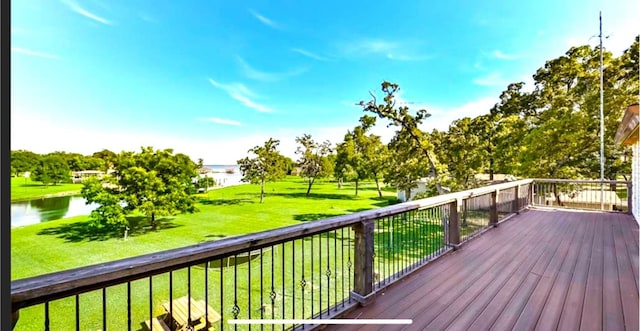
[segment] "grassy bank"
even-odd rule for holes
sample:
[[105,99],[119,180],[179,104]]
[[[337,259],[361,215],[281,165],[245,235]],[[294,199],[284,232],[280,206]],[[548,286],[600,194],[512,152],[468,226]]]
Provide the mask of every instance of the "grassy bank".
[[79,194],[82,188],[82,184],[78,184],[66,183],[46,186],[39,182],[32,181],[30,178],[16,177],[11,177],[11,202],[37,199],[50,196],[65,195],[72,195]]
[[[199,196],[198,208],[201,212],[161,219],[157,230],[149,229],[147,219],[141,216],[132,216],[130,237],[124,242],[121,233],[96,233],[89,227],[87,215],[12,229],[11,278],[17,279],[159,251],[242,234],[266,230],[307,221],[384,206],[395,200],[394,192],[386,191],[383,198],[378,198],[374,184],[366,184],[361,187],[359,196],[355,198],[353,187],[348,184],[338,190],[336,183],[322,182],[315,184],[309,197],[305,195],[306,186],[300,178],[290,177],[286,181],[268,184],[264,204],[259,203],[259,187],[255,185],[242,185],[209,191]],[[303,307],[309,312],[313,304],[316,310],[320,304],[325,307],[348,296],[347,287],[342,283],[350,279],[345,261],[348,257],[335,255],[336,247],[352,245],[351,233],[347,230],[342,233],[309,239],[302,249],[302,241],[275,247],[264,254],[265,270],[270,270],[271,257],[285,262],[273,264],[273,273],[264,274],[262,281],[249,282],[248,272],[259,275],[260,263],[238,267],[242,291],[237,299],[242,300],[251,293],[253,297],[251,307],[243,307],[241,316],[248,316],[250,310],[255,315],[261,308],[262,302],[270,303],[268,289],[260,300],[260,284],[269,289],[273,278],[277,294],[273,305],[276,319],[285,310],[286,316],[293,313],[292,300],[296,300],[298,315]],[[234,298],[230,295],[220,298],[219,288],[234,289],[233,268],[218,272],[208,272],[206,278],[204,268],[191,268],[192,292],[199,299],[204,299],[204,278],[209,282],[209,299],[216,310],[225,314],[225,319],[230,317]],[[149,279],[132,282],[132,309],[134,329],[139,328],[142,321],[149,318]],[[126,286],[122,285],[107,289],[108,321],[112,329],[123,329],[123,310],[126,305]],[[101,292],[92,292],[81,296],[81,324],[88,329],[101,328],[101,306],[88,304],[101,301]],[[55,316],[52,320],[52,329],[62,329],[75,323],[73,311],[74,298],[53,302],[50,307]],[[161,304],[169,299],[169,280],[166,274],[153,278],[152,311],[156,315],[162,312]],[[43,307],[37,306],[23,310],[16,330],[42,329]],[[173,298],[186,294],[187,270],[173,273]],[[332,286],[332,298],[314,298],[314,305],[309,296],[303,301],[302,293],[321,286]],[[310,287],[296,289],[290,279],[295,276],[299,283],[300,273],[306,273]],[[321,243],[332,243],[332,252],[324,252],[322,256],[310,251],[312,244],[317,250]],[[331,262],[333,271],[330,277],[325,277],[327,256],[335,256]],[[298,270],[299,262],[291,254],[295,251],[299,260],[303,255],[307,262]],[[311,259],[316,261],[312,270]]]
[[89,225],[88,216],[81,216],[12,229],[12,279],[21,278],[169,249],[242,234],[261,231],[312,220],[384,206],[395,200],[393,192],[384,192],[384,198],[378,198],[373,184],[363,184],[358,198],[353,195],[354,189],[348,185],[339,190],[335,183],[323,182],[316,183],[309,197],[305,195],[305,185],[301,179],[292,177],[285,181],[268,184],[264,204],[259,203],[259,187],[255,185],[242,185],[213,190],[199,196],[198,212],[160,219],[158,228],[152,231],[148,226],[148,220],[142,216],[130,216],[131,228],[127,241],[123,241],[123,233],[95,232]]

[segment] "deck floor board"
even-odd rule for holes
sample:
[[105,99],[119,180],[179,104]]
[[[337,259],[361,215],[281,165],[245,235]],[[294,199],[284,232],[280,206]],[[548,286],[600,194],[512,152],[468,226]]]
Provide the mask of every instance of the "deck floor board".
[[446,255],[377,293],[375,302],[365,307],[358,308],[340,317],[359,319],[413,319],[412,325],[352,325],[328,326],[326,330],[538,330],[561,329],[638,330],[638,241],[633,237],[638,235],[638,225],[630,215],[619,213],[605,213],[565,210],[531,209],[516,216],[465,244],[461,249]]

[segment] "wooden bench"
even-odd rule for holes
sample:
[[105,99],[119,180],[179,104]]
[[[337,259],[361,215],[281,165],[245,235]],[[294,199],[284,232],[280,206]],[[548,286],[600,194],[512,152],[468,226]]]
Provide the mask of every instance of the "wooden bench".
[[169,327],[166,325],[164,321],[156,317],[153,318],[153,319],[145,321],[145,325],[149,331],[150,329],[151,331],[151,326],[153,326],[153,330],[156,331],[171,331]]

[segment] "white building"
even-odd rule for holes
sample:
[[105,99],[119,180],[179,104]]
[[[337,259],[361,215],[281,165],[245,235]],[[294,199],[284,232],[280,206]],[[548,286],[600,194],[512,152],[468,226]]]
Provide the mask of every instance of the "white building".
[[632,202],[630,207],[636,221],[640,223],[640,151],[639,128],[638,126],[640,121],[639,116],[639,104],[637,103],[626,108],[626,111],[616,133],[615,138],[616,143],[626,145],[632,147],[632,172],[631,176],[632,184]]

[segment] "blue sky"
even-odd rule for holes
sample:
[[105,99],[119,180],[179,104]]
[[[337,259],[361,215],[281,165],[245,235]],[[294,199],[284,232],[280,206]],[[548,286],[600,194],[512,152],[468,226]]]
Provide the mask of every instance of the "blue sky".
[[[509,82],[532,82],[531,75],[547,60],[561,55],[572,45],[597,44],[598,10],[603,11],[606,48],[619,55],[640,31],[639,1],[442,1],[276,1],[56,0],[12,0],[11,45],[11,149],[28,149],[41,154],[57,150],[88,154],[106,148],[116,151],[139,150],[140,146],[170,148],[212,164],[231,164],[245,156],[248,149],[272,137],[281,140],[281,153],[294,157],[295,137],[308,132],[318,139],[339,142],[348,129],[353,127],[364,112],[353,104],[368,99],[368,90],[378,91],[383,79],[401,84],[401,99],[433,113],[423,128],[446,129],[453,119],[487,113]],[[381,123],[373,130],[387,140],[394,134]]]

